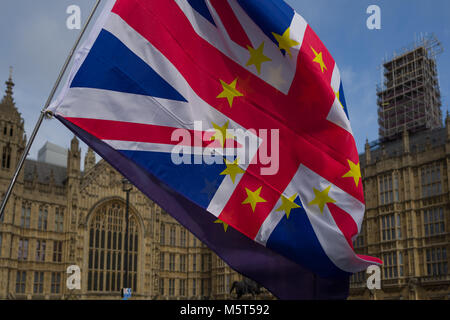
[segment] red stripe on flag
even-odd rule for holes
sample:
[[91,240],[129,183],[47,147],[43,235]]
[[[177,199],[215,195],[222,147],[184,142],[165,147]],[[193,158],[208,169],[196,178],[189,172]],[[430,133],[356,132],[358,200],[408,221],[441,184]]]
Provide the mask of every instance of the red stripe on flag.
[[[352,239],[352,237],[358,233],[358,229],[356,224],[352,217],[346,212],[334,204],[329,202],[327,205],[334,220],[346,239],[350,247],[354,250]],[[357,255],[360,259],[371,262],[375,264],[382,264],[382,260],[377,258],[363,255]]]
[[[323,88],[327,88],[330,94],[329,98],[334,102],[335,96],[330,84],[335,64],[334,60],[326,48],[308,24],[306,29],[302,46],[299,55],[299,59],[296,76],[293,81],[289,95],[294,101],[301,101],[302,105],[301,123],[302,129],[310,134],[324,145],[328,146],[332,149],[339,153],[344,152],[345,156],[354,163],[359,163],[359,158],[354,137],[344,129],[331,122],[321,120],[326,119],[331,109],[331,103],[329,108],[316,108],[321,104],[320,100],[324,99],[323,94]],[[322,53],[323,60],[328,69],[322,73],[319,63],[313,62],[315,55],[311,48],[312,46],[317,53]]]
[[356,255],[361,259],[366,261],[373,262],[375,264],[383,264],[382,260],[378,258],[364,255],[358,255],[360,254]]
[[[256,176],[247,172],[240,181],[233,194],[218,218],[235,227],[239,231],[251,239],[255,238],[261,226],[277,202],[280,197],[279,191],[272,188],[264,183]],[[255,204],[255,210],[254,212],[250,203],[244,203],[248,196],[247,189],[251,192],[256,192],[260,187],[261,189],[259,196],[267,202],[260,202]]]
[[358,228],[355,222],[352,217],[346,212],[334,204],[329,202],[327,205],[334,220],[339,229],[340,229],[351,248],[353,249],[352,237],[358,233]]
[[[65,119],[71,122],[89,133],[102,140],[113,140],[139,142],[172,145],[181,145],[217,148],[221,147],[220,141],[210,141],[209,139],[213,136],[214,132],[202,132],[191,130],[162,126],[134,123],[106,120],[83,118],[77,118],[65,117]],[[175,130],[185,130],[188,135],[192,138],[190,141],[183,141],[172,139],[172,135]],[[235,141],[227,138],[226,145],[228,147],[237,148],[242,147]]]
[[[346,212],[334,204],[329,202],[327,205],[334,220],[346,239],[350,247],[354,250],[353,246],[352,237],[358,233],[358,229],[356,224],[352,217]],[[356,255],[361,259],[371,262],[375,264],[382,264],[382,260],[377,258],[363,255]]]
[[232,40],[241,46],[247,49],[247,45],[248,46],[252,47],[252,44],[245,31],[241,25],[235,14],[232,9],[227,0],[210,0],[214,8],[218,14],[228,34]]
[[[297,157],[292,156],[291,150],[286,150],[286,145],[280,145],[280,161],[278,169],[275,175],[262,175],[261,173],[263,168],[268,168],[268,165],[263,165],[259,159],[256,163],[250,165],[241,179],[219,217],[222,220],[236,227],[240,231],[252,239],[255,238],[262,224],[270,213],[272,209],[295,174],[298,168],[298,162]],[[256,204],[254,212],[250,204],[242,204],[248,195],[246,189],[254,192],[260,188],[262,187],[260,196],[267,202],[261,202]],[[267,150],[266,145],[269,142],[266,138],[259,149]],[[259,157],[259,154],[254,157]],[[272,156],[274,155],[272,150]]]
[[[314,75],[320,79],[324,81],[324,85],[329,86],[331,82],[332,76],[334,70],[335,62],[328,50],[312,28],[308,25],[305,31],[302,46],[299,53],[300,57],[300,62],[303,61],[303,65],[308,67],[310,73]],[[319,63],[323,61],[323,64]]]

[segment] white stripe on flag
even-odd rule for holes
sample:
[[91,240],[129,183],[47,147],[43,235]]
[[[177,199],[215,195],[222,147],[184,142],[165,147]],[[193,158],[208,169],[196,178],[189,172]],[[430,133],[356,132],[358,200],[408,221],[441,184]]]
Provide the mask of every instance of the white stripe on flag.
[[336,63],[335,64],[331,81],[331,86],[334,92],[339,92],[341,79],[340,78],[340,72],[338,67]]
[[[101,140],[116,150],[131,151],[161,152],[162,153],[177,153],[182,147],[183,154],[190,155],[200,155],[209,156],[214,153],[218,155],[218,156],[222,156],[223,151],[222,148],[202,147],[174,144],[163,144],[159,143],[139,142],[133,141],[113,140]],[[237,156],[237,149],[227,149],[225,157],[233,156]],[[221,159],[220,163],[223,163],[223,159]]]
[[[207,209],[211,213],[217,217],[221,214],[229,199],[233,193],[235,189],[239,183],[243,175],[240,174],[235,177],[235,182],[232,181],[230,176],[226,176],[216,193],[212,199]],[[257,153],[259,148],[262,143],[262,139],[252,134],[250,130],[245,132],[237,132],[237,140],[242,142],[246,141],[246,136],[250,139],[249,144],[245,146],[247,148],[241,148],[237,149],[237,158],[239,161],[241,169],[246,170],[250,164],[250,161],[254,158]],[[248,158],[246,158],[246,153],[248,153]]]
[[165,144],[152,143],[140,142],[131,141],[111,140],[101,140],[113,148],[117,150],[130,151],[145,151],[152,152],[171,153],[175,145]]
[[57,97],[50,104],[47,110],[56,114],[58,112],[58,108],[65,97],[70,88],[71,83],[88,54],[103,27],[103,26],[109,17],[111,11],[115,4],[116,0],[106,0],[103,9],[99,15],[86,39],[75,53],[74,55],[72,67],[66,82]]
[[353,136],[353,134],[349,119],[348,119],[343,107],[340,101],[336,97],[333,104],[327,117],[327,120],[346,130],[347,131]]
[[[336,224],[327,206],[324,207],[323,212],[321,212],[318,205],[308,205],[316,198],[312,188],[322,191],[331,186],[330,191],[328,195],[336,201],[335,205],[342,208],[346,212],[351,215],[357,225],[359,231],[364,213],[364,205],[339,188],[329,182],[314,172],[303,165],[300,165],[298,178],[303,182],[298,185],[299,193],[306,212],[316,235],[322,247],[332,262],[341,269],[348,272],[358,272],[364,270],[373,263],[361,259],[355,253]],[[352,203],[355,207],[349,207]]]
[[153,97],[92,88],[70,88],[63,102],[57,110],[59,114],[65,117],[82,118],[106,120],[156,125],[180,128],[194,129],[194,125],[186,126],[164,109],[159,103],[162,103],[162,99],[157,100]]
[[332,89],[336,96],[336,98],[333,104],[327,117],[327,120],[331,122],[344,129],[353,135],[351,127],[350,122],[345,112],[342,104],[337,97],[342,98],[339,95],[341,85],[341,81],[340,72],[336,63],[333,72],[331,81],[331,85]]
[[[275,211],[280,207],[282,203],[281,196],[276,204],[261,226],[254,240],[262,245],[266,246],[267,241],[272,233],[276,227],[280,222],[285,215],[285,211]],[[283,195],[288,198],[296,193],[293,183],[295,179],[295,176],[294,178],[285,190],[284,189]]]

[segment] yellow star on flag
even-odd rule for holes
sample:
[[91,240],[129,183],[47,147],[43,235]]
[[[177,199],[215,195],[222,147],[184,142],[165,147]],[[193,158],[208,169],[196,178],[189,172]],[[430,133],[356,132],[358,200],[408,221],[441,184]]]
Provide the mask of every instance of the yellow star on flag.
[[288,220],[291,210],[296,208],[300,208],[302,206],[300,206],[294,202],[298,195],[295,193],[294,195],[289,198],[288,198],[283,195],[281,195],[282,204],[281,205],[276,211],[276,212],[280,211],[284,211],[286,214]]
[[232,179],[233,184],[235,183],[235,179],[237,174],[243,174],[246,172],[241,168],[239,167],[238,162],[238,158],[236,158],[234,162],[231,162],[226,159],[224,159],[227,167],[220,175],[230,175],[231,181]]
[[354,163],[350,160],[348,160],[348,162],[350,169],[343,177],[344,178],[353,178],[356,185],[357,188],[360,180],[361,178],[360,163],[356,164]]
[[278,42],[279,44],[279,48],[280,50],[284,50],[288,53],[291,58],[292,56],[290,49],[292,47],[296,47],[294,46],[300,45],[300,43],[290,38],[290,28],[287,28],[283,35],[280,35],[276,33],[272,32],[272,34]]
[[259,196],[262,189],[262,185],[260,188],[253,192],[247,188],[245,188],[247,194],[247,198],[241,203],[244,204],[250,204],[252,208],[252,211],[255,212],[256,204],[259,203],[263,202],[267,202],[266,200]]
[[322,73],[324,73],[324,69],[327,70],[327,68],[323,60],[323,56],[322,53],[323,52],[317,53],[313,47],[311,47],[312,50],[315,55],[315,59],[314,57],[313,62],[315,62],[319,64],[321,69]]
[[219,219],[218,218],[215,222],[214,220],[214,223],[218,223],[223,224],[224,231],[227,232],[227,229],[229,225],[228,224],[224,222]]
[[248,61],[246,65],[247,66],[255,65],[259,75],[261,72],[261,64],[268,61],[272,61],[272,60],[263,54],[264,45],[263,41],[260,46],[256,49],[252,48],[251,46],[247,45],[250,54],[250,58]]
[[222,84],[223,90],[217,97],[218,98],[225,98],[227,99],[230,106],[231,108],[235,97],[240,97],[244,95],[236,89],[237,82],[238,78],[236,78],[232,83],[228,84],[222,80],[220,80],[221,84]]
[[221,143],[223,148],[225,145],[225,143],[228,138],[234,139],[234,136],[228,132],[227,131],[229,125],[229,121],[228,121],[222,126],[220,126],[213,122],[212,123],[213,126],[215,130],[215,134],[209,139],[212,140],[219,140]]
[[311,201],[308,205],[318,205],[322,214],[323,214],[323,210],[325,205],[328,203],[335,203],[336,201],[330,197],[329,198],[328,194],[331,188],[331,185],[322,191],[320,191],[314,188],[313,189],[315,195],[315,199]]

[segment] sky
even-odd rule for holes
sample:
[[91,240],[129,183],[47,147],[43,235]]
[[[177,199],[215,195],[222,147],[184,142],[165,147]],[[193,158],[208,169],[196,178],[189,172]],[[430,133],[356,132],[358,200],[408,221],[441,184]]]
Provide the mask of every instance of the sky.
[[[309,23],[327,47],[337,63],[341,72],[352,127],[359,152],[363,152],[366,139],[372,141],[378,138],[377,108],[376,101],[376,85],[381,82],[381,65],[384,59],[413,44],[421,35],[435,33],[445,51],[437,58],[444,115],[448,107],[450,88],[450,1],[446,0],[370,0],[286,0]],[[29,137],[64,62],[80,31],[66,28],[66,21],[69,16],[66,11],[70,5],[79,5],[83,24],[86,20],[96,0],[16,0],[12,1],[2,0],[0,6],[0,96],[4,92],[10,66],[13,66],[14,96],[16,104],[24,119],[26,132]],[[36,159],[38,150],[48,141],[66,147],[70,145],[73,134],[56,120],[45,120],[31,149],[29,157]],[[365,12],[370,5],[378,5],[381,10],[381,30],[369,30],[365,24],[370,15]],[[86,144],[80,143],[83,153],[87,150]]]

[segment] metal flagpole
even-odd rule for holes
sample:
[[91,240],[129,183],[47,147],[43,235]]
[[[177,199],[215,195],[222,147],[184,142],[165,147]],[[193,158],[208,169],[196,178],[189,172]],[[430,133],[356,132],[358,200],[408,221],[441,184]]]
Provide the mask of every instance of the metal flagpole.
[[0,221],[2,217],[8,200],[18,177],[19,173],[22,168],[26,158],[30,150],[32,144],[46,115],[45,111],[50,104],[53,99],[57,89],[63,77],[74,54],[83,36],[99,5],[101,0],[97,0],[97,1],[91,12],[67,58],[52,89],[44,107],[42,110],[39,118],[32,133],[24,151],[20,159],[6,193],[1,205],[0,210]]

